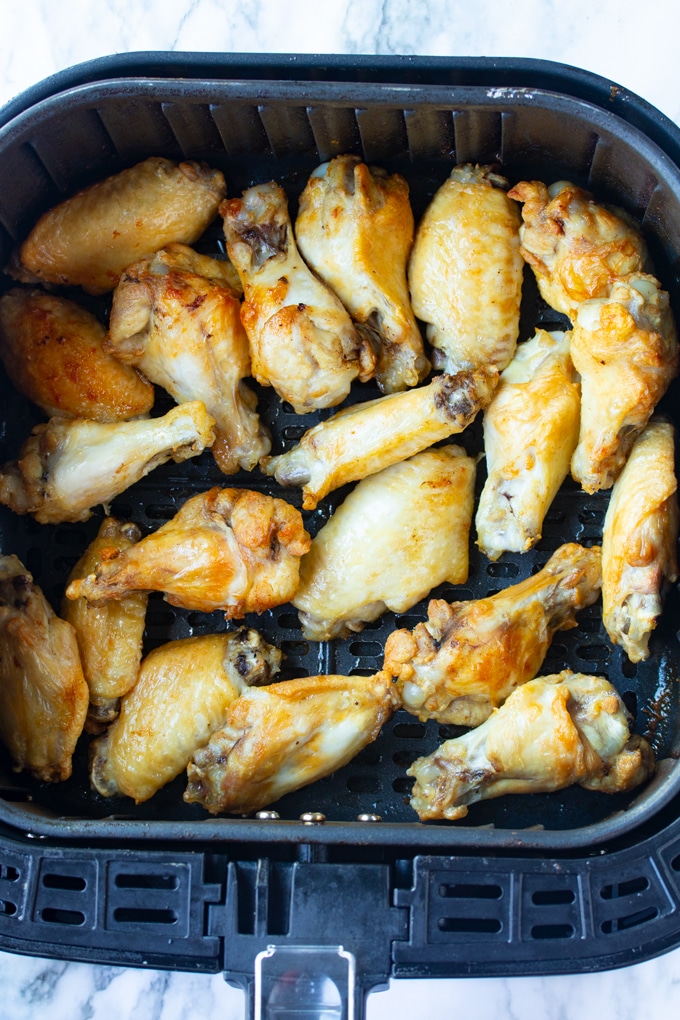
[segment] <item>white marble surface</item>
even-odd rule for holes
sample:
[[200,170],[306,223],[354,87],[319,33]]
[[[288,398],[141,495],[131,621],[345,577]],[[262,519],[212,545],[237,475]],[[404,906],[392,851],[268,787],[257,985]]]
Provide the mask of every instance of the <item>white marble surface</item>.
[[[132,50],[171,50],[465,55],[542,57],[585,68],[628,87],[680,123],[679,64],[677,46],[680,12],[676,0],[649,0],[643,5],[625,0],[570,0],[569,4],[551,0],[465,0],[239,0],[59,0],[0,0],[0,104],[53,72],[93,57]],[[368,1020],[422,1017],[474,1016],[478,1020],[591,1020],[630,1020],[643,1012],[660,1020],[680,1015],[680,948],[660,958],[619,971],[589,975],[479,980],[399,981],[368,999]],[[241,1020],[244,1014],[243,995],[215,977],[64,963],[0,953],[0,1020],[31,1020],[47,1012],[52,1020],[215,1020]]]

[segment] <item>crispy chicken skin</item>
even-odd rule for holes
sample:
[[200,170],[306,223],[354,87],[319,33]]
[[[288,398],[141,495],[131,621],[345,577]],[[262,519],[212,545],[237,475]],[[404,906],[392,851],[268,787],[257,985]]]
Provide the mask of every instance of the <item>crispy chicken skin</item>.
[[54,782],[68,779],[72,770],[72,755],[84,725],[88,702],[88,689],[83,674],[75,633],[70,624],[56,616],[42,592],[16,556],[0,556],[0,739],[7,748],[17,771],[28,770],[41,781]]
[[610,793],[631,790],[646,780],[655,770],[653,752],[644,738],[630,733],[626,709],[614,687],[604,678],[566,671],[532,680],[513,692],[503,706],[476,729],[442,744],[433,754],[416,760],[406,774],[416,778],[410,802],[422,821],[437,819],[457,820],[467,816],[469,804],[513,793],[553,792],[577,783],[587,789]]
[[119,717],[91,747],[91,784],[103,796],[127,796],[139,803],[147,800],[185,769],[192,757],[226,721],[230,706],[250,684],[268,683],[279,668],[281,653],[263,640],[256,630],[241,629],[226,633],[197,636],[173,641],[151,651],[143,661],[135,688],[123,698]]
[[641,432],[678,370],[678,349],[675,326],[667,295],[653,276],[635,274],[613,284],[609,298],[588,300],[579,306],[571,339],[572,360],[581,377],[581,418],[579,442],[572,459],[571,473],[587,493],[610,488],[623,466],[637,435]]
[[313,509],[326,494],[346,483],[374,474],[425,449],[438,441],[463,431],[474,419],[477,413],[488,404],[498,379],[498,372],[492,368],[435,377],[430,384],[400,393],[385,396],[346,408],[306,432],[296,446],[284,454],[263,459],[261,466],[265,474],[272,476],[283,486],[303,486],[303,509]]
[[365,746],[376,739],[382,726],[398,706],[398,699],[388,675],[381,672],[370,677],[333,675],[308,677],[246,690],[229,709],[224,727],[212,735],[208,745],[195,753],[187,769],[189,781],[184,796],[185,801],[201,803],[210,813],[249,814],[276,801],[286,793],[298,789],[343,767]]
[[271,447],[271,441],[256,412],[257,396],[243,381],[251,372],[249,344],[240,317],[240,300],[230,287],[231,271],[228,263],[197,254],[189,246],[174,244],[125,269],[114,294],[106,348],[127,364],[136,366],[153,382],[165,388],[179,403],[200,398],[215,421],[215,441],[211,449],[220,469],[226,474],[253,469]]
[[520,345],[513,360],[501,375],[498,388],[484,414],[484,444],[487,474],[475,518],[479,548],[492,560],[496,560],[506,551],[525,552],[540,540],[546,512],[567,475],[579,435],[580,389],[569,353],[569,335],[538,330],[532,339]]
[[313,640],[329,640],[358,630],[385,611],[404,612],[427,595],[432,588],[445,581],[460,585],[468,579],[468,545],[474,498],[475,462],[462,448],[452,445],[425,451],[359,482],[312,541],[311,549],[301,560],[300,585],[292,604],[298,608],[304,637]]
[[573,318],[579,304],[586,300],[608,296],[613,285],[620,276],[650,270],[645,242],[637,228],[622,212],[616,213],[595,202],[589,193],[567,181],[559,181],[548,187],[539,181],[521,181],[507,193],[523,205],[522,214],[523,223],[520,233],[522,256],[533,270],[542,297],[552,308]]
[[518,205],[505,193],[509,183],[489,166],[464,164],[456,167],[434,196],[417,228],[408,268],[408,277],[414,313],[427,324],[427,337],[434,347],[433,360],[435,367],[451,373],[491,365],[503,370],[513,357],[518,336],[523,264],[519,249],[520,215]]
[[239,273],[244,292],[241,316],[250,343],[253,377],[263,385],[269,385],[299,413],[335,406],[346,397],[355,378],[365,381],[373,376],[375,357],[370,342],[359,337],[343,304],[309,269],[298,252],[289,215],[286,195],[278,184],[273,182],[253,187],[244,192],[242,198],[225,201],[220,207],[229,257]]
[[19,392],[41,408],[47,416],[82,418],[103,422],[124,420],[147,415],[154,402],[154,387],[134,369],[121,363],[102,347],[107,330],[94,315],[70,300],[33,289],[14,288],[0,297],[0,357],[11,381]]
[[152,157],[77,193],[43,215],[13,258],[7,271],[21,282],[79,285],[90,294],[103,294],[114,288],[123,270],[134,262],[172,242],[194,243],[215,217],[220,203],[227,194],[222,172],[193,161],[176,163],[164,158]]
[[104,557],[86,578],[73,581],[66,590],[66,597],[73,599],[83,596],[93,602],[123,598],[133,591],[162,591],[170,604],[207,613],[221,609],[227,618],[239,618],[250,612],[259,612],[291,600],[298,586],[300,557],[308,551],[311,541],[303,526],[299,511],[281,499],[245,489],[215,488],[189,498],[172,519],[136,544],[116,555]]
[[677,481],[674,468],[674,428],[669,422],[653,419],[636,440],[627,462],[613,487],[603,527],[602,556],[602,580],[603,622],[611,640],[622,646],[631,661],[638,662],[649,657],[648,640],[660,617],[665,586],[678,580],[677,546],[678,532]]
[[477,726],[506,699],[513,689],[536,676],[555,632],[576,626],[575,615],[581,609],[595,602],[599,595],[601,582],[601,558],[599,546],[589,549],[570,542],[560,547],[538,573],[490,597],[451,604],[437,598],[430,601],[427,622],[419,623],[412,631],[401,629],[389,635],[385,648],[384,669],[397,679],[404,707],[421,720],[433,718],[442,723]]
[[178,462],[197,455],[213,442],[213,419],[208,415],[202,402],[196,401],[173,409],[160,418],[102,424],[94,421],[53,418],[47,423],[36,426],[22,446],[18,460],[6,463],[0,470],[0,501],[19,514],[31,514],[39,523],[57,523],[88,520],[94,506],[107,503],[157,466],[171,459]]
[[414,238],[414,221],[407,182],[398,174],[390,175],[380,168],[367,166],[357,155],[341,155],[322,165],[312,174],[300,198],[295,228],[297,243],[306,262],[339,297],[360,331],[371,339],[377,354],[375,379],[384,393],[396,392],[418,384],[428,374],[430,366],[424,352],[423,341],[411,307],[405,268]]
[[[89,604],[86,599],[63,600],[62,616],[73,626],[78,643],[84,675],[88,685],[90,702],[85,727],[88,732],[99,733],[103,726],[116,717],[120,700],[136,683],[142,655],[142,643],[145,626],[147,602],[147,593],[134,592],[119,601],[98,605]],[[106,517],[102,522],[97,535],[70,572],[67,583],[86,576],[93,571],[100,559],[117,554],[140,540],[141,532],[135,524]]]

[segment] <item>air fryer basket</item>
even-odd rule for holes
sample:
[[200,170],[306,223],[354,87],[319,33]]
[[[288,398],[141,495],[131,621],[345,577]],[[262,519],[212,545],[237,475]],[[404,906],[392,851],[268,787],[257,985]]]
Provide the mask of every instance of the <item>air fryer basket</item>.
[[[680,832],[676,825],[680,743],[678,592],[672,589],[647,662],[635,666],[606,639],[598,604],[580,613],[578,628],[556,635],[542,673],[573,670],[606,675],[616,686],[661,763],[656,778],[639,792],[611,797],[574,788],[558,794],[508,797],[473,806],[465,823],[420,824],[408,804],[408,764],[457,731],[398,712],[378,739],[343,770],[274,804],[280,819],[208,818],[199,806],[183,804],[181,777],[143,805],[101,798],[88,790],[86,738],[79,743],[71,780],[50,786],[13,773],[7,755],[0,751],[0,926],[4,948],[118,962],[250,973],[254,956],[272,942],[319,943],[318,914],[333,909],[335,921],[323,944],[356,941],[361,981],[367,987],[388,976],[589,969],[629,962],[642,938],[651,956],[676,942]],[[534,61],[248,58],[158,54],[96,61],[41,85],[0,113],[0,258],[3,263],[40,214],[76,189],[152,155],[202,159],[224,171],[230,196],[260,181],[278,180],[294,204],[312,169],[337,153],[354,152],[408,179],[416,220],[455,162],[499,162],[509,179],[574,180],[640,220],[659,276],[678,314],[680,293],[680,139],[677,130],[638,98],[585,72]],[[464,587],[442,586],[433,594],[450,600],[482,597],[532,574],[562,542],[599,543],[609,493],[587,496],[568,480],[552,506],[537,549],[490,564],[471,542],[470,577]],[[380,668],[386,637],[395,626],[412,626],[426,616],[427,600],[400,617],[388,614],[349,639],[320,645],[303,639],[295,610],[288,605],[247,620],[286,653],[282,678],[329,672],[371,674]],[[300,496],[256,472],[224,479],[208,452],[191,462],[161,467],[113,502],[111,512],[152,531],[172,516],[188,496],[215,485],[236,484],[282,495],[299,507]],[[83,525],[42,526],[0,508],[0,549],[18,555],[58,609],[66,575],[99,526],[100,513]],[[151,596],[144,650],[171,639],[226,629],[222,615],[185,612]],[[0,458],[11,459],[39,416],[2,375]],[[272,431],[274,451],[289,448],[312,423],[260,387],[260,411]],[[528,272],[523,296],[521,339],[566,322],[542,303]],[[313,535],[347,492],[341,489],[303,517]],[[474,454],[482,449],[479,421],[456,440]],[[217,223],[198,244],[205,253],[224,251]],[[353,390],[351,401],[378,395],[369,383]],[[676,384],[662,403],[666,413],[675,416]],[[89,299],[90,307],[106,317],[107,301]],[[160,393],[156,410],[170,406]]]

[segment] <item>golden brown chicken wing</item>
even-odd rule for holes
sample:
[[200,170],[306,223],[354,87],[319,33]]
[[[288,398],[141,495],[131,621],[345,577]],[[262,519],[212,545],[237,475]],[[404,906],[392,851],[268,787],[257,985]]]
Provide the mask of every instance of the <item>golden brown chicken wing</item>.
[[382,397],[346,408],[306,432],[296,446],[284,454],[263,459],[261,466],[265,474],[272,476],[283,486],[303,486],[303,508],[312,510],[327,493],[348,482],[359,480],[422,451],[436,442],[461,432],[473,421],[477,413],[489,403],[498,378],[497,370],[490,368],[472,372],[461,372],[454,376],[436,376],[430,384],[411,390]]
[[373,375],[375,356],[368,341],[359,337],[343,304],[307,267],[297,250],[284,190],[274,182],[249,188],[241,198],[224,202],[220,207],[229,257],[239,273],[245,291],[241,316],[250,342],[253,374],[257,381],[272,388],[299,413],[338,405],[346,396],[355,377],[365,381]]
[[49,416],[84,418],[101,422],[119,421],[146,415],[153,406],[154,387],[134,369],[122,364],[102,347],[106,330],[96,317],[73,302],[35,289],[28,290],[15,288],[0,297],[0,356],[10,379],[19,392],[35,403]]
[[120,715],[104,735],[94,741],[91,750],[91,783],[102,796],[128,796],[141,804],[185,769],[192,757],[226,721],[229,707],[250,684],[268,683],[279,668],[281,652],[266,643],[256,631],[242,628],[232,632],[186,638],[170,642],[150,652],[142,664],[137,685],[122,701]]
[[298,587],[300,556],[308,551],[311,541],[303,526],[299,511],[280,499],[244,489],[215,488],[187,499],[174,518],[156,531],[117,555],[104,558],[86,578],[73,581],[65,591],[69,599],[83,597],[95,602],[123,598],[133,591],[163,591],[169,604],[206,612],[222,610],[227,618],[239,618],[250,612],[260,612],[290,600]]
[[513,357],[518,336],[523,264],[519,249],[520,214],[518,206],[507,195],[508,182],[490,167],[466,164],[456,167],[435,195],[418,226],[408,268],[408,278],[415,315],[427,323],[427,337],[434,347],[433,360],[435,367],[451,373],[491,365],[503,370]]
[[41,780],[49,782],[65,780],[71,775],[73,753],[84,724],[88,702],[88,689],[83,674],[75,633],[70,624],[56,616],[40,589],[15,555],[0,556],[0,739],[9,751],[17,771],[27,769]]
[[490,597],[451,604],[437,598],[430,601],[427,622],[418,624],[412,631],[401,629],[390,634],[386,642],[384,669],[397,679],[404,707],[423,721],[432,717],[443,723],[477,726],[517,687],[536,676],[555,632],[575,626],[575,614],[598,599],[601,582],[601,558],[599,546],[590,549],[571,543],[560,547],[538,573]]
[[513,360],[501,375],[498,387],[484,415],[484,447],[488,474],[481,495],[475,520],[479,547],[490,559],[496,560],[506,551],[523,552],[531,548],[540,540],[546,512],[567,475],[579,434],[580,388],[569,353],[570,334],[537,331],[535,337],[520,345]]
[[[77,638],[84,675],[88,685],[90,702],[85,726],[88,732],[97,733],[118,714],[119,701],[136,683],[142,655],[142,643],[145,626],[147,602],[147,593],[134,592],[119,601],[94,606],[83,598],[74,600],[64,599],[63,616],[73,627]],[[70,572],[68,582],[85,577],[94,570],[100,559],[117,554],[140,540],[141,532],[135,524],[106,517],[101,524],[98,534]]]
[[231,273],[226,262],[199,255],[187,246],[176,243],[126,269],[114,293],[109,332],[106,348],[127,364],[136,366],[153,382],[163,387],[179,402],[202,400],[215,422],[215,440],[211,451],[224,474],[253,469],[271,447],[269,435],[256,412],[257,396],[242,380],[251,374],[248,340],[240,320],[240,301],[230,286]]
[[581,418],[579,442],[572,458],[571,473],[587,493],[609,488],[620,473],[636,437],[644,427],[678,370],[678,349],[675,326],[667,295],[654,277],[638,274],[614,283],[609,298],[588,300],[579,306],[571,339],[572,360],[581,377]]
[[371,340],[377,355],[375,378],[382,392],[391,393],[419,384],[427,374],[430,366],[424,353],[423,342],[411,307],[406,275],[406,265],[413,241],[414,223],[407,182],[398,174],[390,175],[380,168],[367,166],[357,155],[340,155],[315,170],[301,195],[295,230],[298,245],[306,262],[342,301],[360,331]]
[[187,769],[189,781],[183,798],[190,803],[198,802],[213,814],[222,812],[248,814],[276,801],[286,793],[300,788],[337,770],[346,764],[365,746],[376,739],[382,726],[398,705],[398,699],[387,674],[379,673],[371,677],[313,676],[246,690],[228,711],[226,724],[212,736],[207,746],[195,753]]
[[134,262],[172,242],[194,243],[215,217],[226,190],[223,173],[193,161],[176,163],[164,158],[152,157],[77,193],[43,215],[13,258],[7,271],[16,279],[28,283],[41,282],[66,285],[79,285],[90,294],[102,294],[114,288],[123,270]]
[[172,459],[177,463],[201,453],[213,440],[213,419],[208,415],[202,402],[196,401],[173,409],[161,418],[103,424],[90,421],[53,418],[47,423],[36,426],[22,446],[18,460],[6,463],[0,470],[0,501],[19,514],[30,514],[41,523],[56,523],[87,520],[97,504],[106,504],[157,466]]
[[605,678],[566,672],[534,679],[513,692],[503,706],[476,729],[444,743],[432,754],[413,763],[407,774],[416,778],[410,803],[422,820],[443,819],[456,820],[467,816],[469,804],[513,793],[552,792],[577,783],[586,788],[612,794],[633,789],[654,773],[655,765],[652,750],[644,738],[630,733],[626,709],[614,687]]
[[385,611],[404,612],[427,595],[432,588],[445,581],[461,585],[468,577],[468,545],[474,497],[475,461],[462,448],[452,445],[423,452],[361,481],[347,497],[312,541],[311,549],[301,560],[300,585],[292,603],[299,609],[304,637],[313,640],[329,640],[358,630]]
[[614,485],[604,523],[602,547],[602,580],[603,622],[612,642],[622,645],[631,661],[638,662],[649,657],[648,641],[661,613],[666,585],[678,579],[677,547],[678,517],[677,481],[674,468],[674,428],[669,422],[652,420],[637,439],[626,464]]
[[588,192],[566,181],[558,181],[549,187],[538,181],[521,181],[510,190],[509,196],[522,203],[521,254],[534,272],[541,295],[552,308],[573,318],[580,303],[588,299],[606,297],[619,277],[632,273],[649,271],[649,261],[645,243],[636,225],[620,210],[615,212],[596,202]]

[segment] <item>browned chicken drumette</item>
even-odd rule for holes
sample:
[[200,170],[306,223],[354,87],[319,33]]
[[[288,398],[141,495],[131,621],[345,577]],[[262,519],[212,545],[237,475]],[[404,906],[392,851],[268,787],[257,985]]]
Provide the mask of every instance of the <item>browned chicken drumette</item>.
[[381,728],[398,706],[398,698],[388,675],[382,672],[369,677],[328,675],[301,678],[244,691],[228,710],[226,724],[213,735],[206,746],[195,753],[187,769],[189,782],[183,798],[188,802],[201,804],[212,813],[248,814],[276,801],[287,792],[298,789],[343,767],[364,747],[377,738]]
[[653,753],[645,738],[630,733],[626,708],[614,687],[605,678],[568,672],[536,678],[514,691],[503,705],[479,727],[441,745],[435,752],[414,762],[407,774],[416,778],[410,803],[422,820],[444,819],[455,820],[467,816],[469,804],[507,794],[551,792],[577,783],[587,789],[613,793],[629,790],[644,782],[656,770]]
[[44,214],[11,260],[8,270],[14,278],[23,282],[82,286],[90,294],[102,294],[113,289],[124,269],[145,255],[153,253],[171,242],[194,243],[215,217],[227,190],[222,173],[194,160],[176,163],[164,158],[152,157],[79,192]]
[[17,771],[28,770],[40,780],[51,782],[66,780],[71,774],[73,752],[84,725],[88,703],[88,689],[83,674],[75,632],[70,624],[56,616],[41,590],[16,556],[0,556],[0,738],[9,751]]
[[102,348],[106,330],[96,317],[72,301],[39,290],[14,288],[0,298],[0,356],[10,379],[18,391],[41,408],[46,415],[109,422],[139,417],[149,413],[154,401],[153,385],[133,368],[123,364]]
[[243,381],[251,372],[249,344],[240,317],[240,299],[231,286],[235,272],[229,263],[198,254],[186,245],[173,244],[126,269],[114,293],[106,350],[127,364],[140,369],[148,379],[166,389],[178,403],[201,399],[215,422],[215,439],[211,451],[224,474],[253,469],[271,447],[269,435],[256,412],[257,396]]
[[68,585],[66,596],[72,600],[83,596],[93,603],[122,598],[134,591],[161,591],[172,605],[205,612],[222,610],[227,618],[240,618],[250,612],[260,612],[290,600],[298,587],[300,557],[310,548],[311,540],[304,529],[300,512],[283,500],[245,489],[214,488],[189,498],[170,521],[128,549],[101,559],[93,573]]
[[430,600],[427,622],[420,623],[411,631],[403,629],[392,632],[386,641],[384,669],[396,678],[405,709],[423,720],[433,718],[443,723],[476,726],[485,720],[508,696],[513,689],[536,676],[555,632],[576,626],[575,614],[598,599],[601,583],[601,555],[599,546],[589,549],[571,542],[560,547],[538,573],[492,596],[482,599],[450,604],[440,599]]
[[422,338],[411,307],[405,268],[414,238],[414,221],[407,182],[398,174],[390,175],[380,168],[367,166],[357,155],[341,155],[315,169],[300,197],[295,233],[300,251],[308,264],[340,298],[360,331],[371,340],[377,355],[375,378],[381,390],[388,394],[419,384],[431,367],[425,355]]

